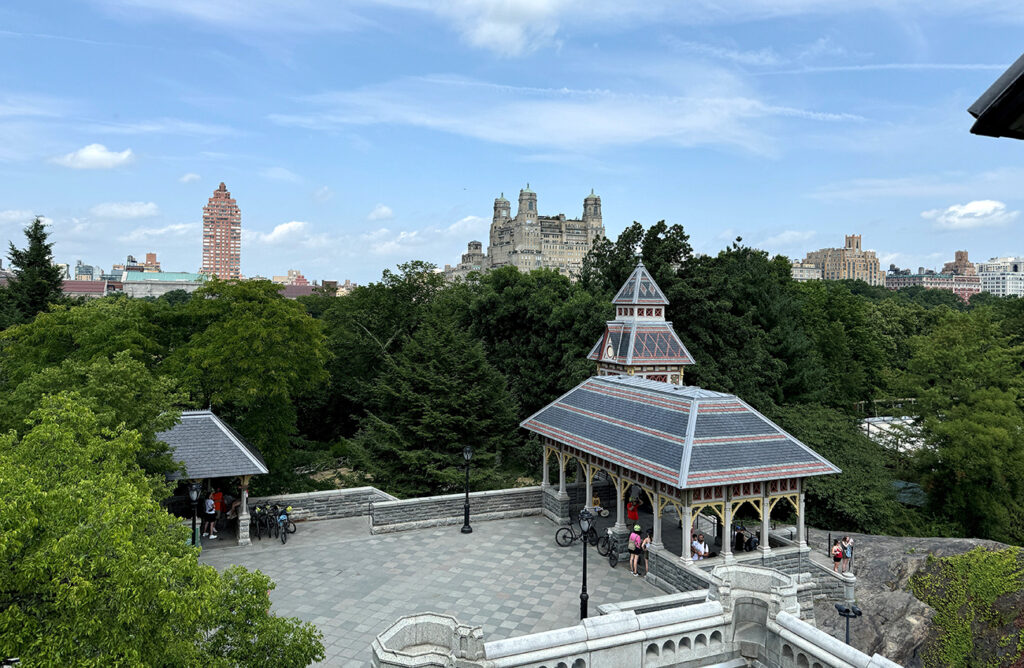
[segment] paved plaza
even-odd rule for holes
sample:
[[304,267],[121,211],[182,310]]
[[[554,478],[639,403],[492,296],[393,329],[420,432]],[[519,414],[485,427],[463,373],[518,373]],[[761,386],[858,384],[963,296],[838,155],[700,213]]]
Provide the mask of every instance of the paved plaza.
[[[486,641],[568,626],[578,622],[582,555],[579,543],[563,549],[554,543],[555,525],[541,516],[475,523],[473,534],[461,535],[459,525],[372,536],[365,517],[301,523],[286,545],[265,538],[249,547],[224,547],[204,551],[201,561],[222,569],[234,563],[262,571],[278,583],[271,595],[275,613],[314,622],[323,633],[328,666],[369,666],[371,640],[402,615],[430,611],[454,615],[460,622],[482,626]],[[588,548],[588,587],[591,615],[597,615],[597,605],[658,595],[664,593],[641,578],[634,578],[623,564],[612,570],[593,548]]]

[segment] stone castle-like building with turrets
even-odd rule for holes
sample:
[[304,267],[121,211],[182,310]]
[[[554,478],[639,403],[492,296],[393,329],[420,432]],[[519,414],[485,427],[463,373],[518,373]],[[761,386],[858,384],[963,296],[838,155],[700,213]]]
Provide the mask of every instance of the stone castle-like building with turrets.
[[579,273],[583,259],[594,243],[605,235],[601,210],[601,198],[592,191],[584,200],[582,218],[570,219],[561,213],[556,216],[542,216],[538,214],[537,195],[528,185],[520,191],[516,215],[512,218],[510,202],[502,195],[495,199],[488,249],[484,255],[481,241],[471,241],[457,266],[445,265],[445,275],[450,280],[466,276],[471,272],[485,271],[505,266],[514,266],[525,272],[540,268],[548,268],[574,279]]

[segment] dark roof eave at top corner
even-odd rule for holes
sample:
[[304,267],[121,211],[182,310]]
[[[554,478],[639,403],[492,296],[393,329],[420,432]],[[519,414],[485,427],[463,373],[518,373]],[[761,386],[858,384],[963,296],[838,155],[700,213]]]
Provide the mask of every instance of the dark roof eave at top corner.
[[976,120],[969,131],[973,134],[992,137],[1006,137],[1024,140],[1024,55],[1021,55],[967,110]]

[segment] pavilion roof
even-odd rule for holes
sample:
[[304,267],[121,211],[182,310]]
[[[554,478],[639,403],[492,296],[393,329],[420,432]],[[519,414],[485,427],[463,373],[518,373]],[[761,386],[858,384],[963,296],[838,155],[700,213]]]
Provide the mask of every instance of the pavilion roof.
[[186,471],[184,477],[179,473],[170,474],[169,479],[187,478],[200,479],[265,474],[270,471],[257,448],[248,442],[236,431],[209,410],[183,411],[179,424],[157,435],[157,439],[170,445],[173,459],[184,463]]
[[669,302],[641,261],[637,266],[612,301],[616,305],[667,305]]
[[670,322],[660,321],[641,321],[632,319],[630,320],[608,322],[604,333],[589,353],[588,359],[627,365],[644,364],[667,365],[690,365],[694,363],[691,355],[674,330]]
[[839,469],[734,395],[629,376],[601,376],[589,378],[521,423],[523,428],[681,489],[837,473]]

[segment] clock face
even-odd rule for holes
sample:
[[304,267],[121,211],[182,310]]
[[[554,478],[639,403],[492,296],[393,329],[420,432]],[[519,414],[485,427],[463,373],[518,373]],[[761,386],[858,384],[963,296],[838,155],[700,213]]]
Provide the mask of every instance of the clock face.
[[610,358],[614,357],[614,350],[611,344],[609,344],[606,349],[606,356]]

